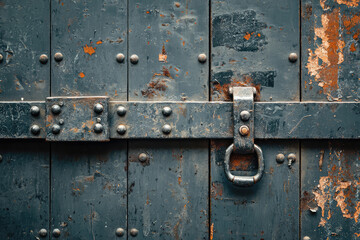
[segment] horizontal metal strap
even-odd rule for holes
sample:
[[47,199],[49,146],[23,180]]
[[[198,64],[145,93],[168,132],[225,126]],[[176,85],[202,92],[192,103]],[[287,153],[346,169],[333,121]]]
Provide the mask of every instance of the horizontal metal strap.
[[[109,139],[160,139],[164,138],[179,139],[183,138],[226,139],[233,139],[233,102],[130,102],[110,101],[107,115],[109,127]],[[354,102],[332,102],[328,103],[316,102],[255,102],[254,107],[254,135],[255,139],[354,139],[360,137],[360,103]],[[45,124],[46,108],[45,102],[0,102],[0,138],[46,138],[46,128]],[[68,134],[69,139],[63,138],[59,141],[71,141],[71,135],[65,132],[61,132],[59,134]],[[38,115],[30,109],[35,106],[39,108]],[[90,120],[78,118],[79,125]],[[86,130],[94,135],[99,134],[93,131],[90,126]],[[63,126],[65,131],[68,119],[64,118]],[[34,129],[34,125],[39,126],[39,133]],[[81,141],[89,141],[85,136]]]

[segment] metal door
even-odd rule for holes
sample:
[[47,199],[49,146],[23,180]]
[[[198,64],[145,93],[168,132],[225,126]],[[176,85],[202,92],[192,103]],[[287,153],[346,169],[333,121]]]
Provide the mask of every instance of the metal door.
[[[360,239],[360,160],[359,47],[360,21],[358,0],[242,0],[208,1],[202,0],[154,1],[106,0],[99,1],[59,0],[2,0],[0,4],[0,185],[0,239],[302,239]],[[227,147],[241,138],[236,129],[235,93],[229,89],[251,87],[256,89],[253,113],[256,122],[249,126],[254,133],[255,143],[262,148],[265,165],[263,178],[251,187],[237,187],[226,178],[224,158]],[[232,153],[229,168],[234,175],[253,176],[259,168],[255,154]],[[99,100],[104,108],[96,109]]]

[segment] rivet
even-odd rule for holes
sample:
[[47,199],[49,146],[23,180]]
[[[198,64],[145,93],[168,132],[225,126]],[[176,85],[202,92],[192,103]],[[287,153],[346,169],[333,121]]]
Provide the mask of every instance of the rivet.
[[40,127],[37,125],[32,125],[30,131],[31,129],[31,133],[34,135],[38,135],[40,132]]
[[124,235],[125,231],[123,228],[117,228],[116,231],[116,236],[121,237]]
[[250,132],[249,127],[244,125],[239,128],[239,133],[243,136],[247,136]]
[[205,53],[201,53],[203,54],[199,54],[198,57],[198,61],[201,63],[205,63],[207,59],[207,57]]
[[47,230],[43,228],[44,229],[40,229],[38,233],[40,237],[46,237],[47,235]]
[[146,162],[148,159],[148,155],[145,153],[140,153],[138,157],[139,161],[142,162]]
[[104,109],[103,105],[99,103],[98,103],[94,105],[94,112],[98,114],[102,113]]
[[30,110],[31,115],[34,116],[38,116],[40,113],[40,108],[36,106],[32,106]]
[[303,240],[311,240],[311,238],[307,236],[303,237]]
[[276,162],[281,164],[282,163],[284,162],[285,158],[284,154],[280,153],[276,155]]
[[139,60],[139,58],[136,54],[132,54],[134,55],[131,55],[130,60],[131,63],[133,64],[137,64]]
[[249,120],[251,115],[249,111],[241,111],[240,116],[241,120],[244,121],[248,121]]
[[2,154],[1,156],[0,154],[0,162],[2,162],[3,158]]
[[288,158],[288,167],[291,168],[291,166],[296,160],[296,155],[294,153],[290,153],[287,158]]
[[126,108],[122,106],[119,106],[117,109],[117,114],[120,116],[124,116],[126,113]]
[[172,128],[169,124],[165,124],[162,128],[162,132],[165,134],[170,134],[170,133],[172,129]]
[[125,59],[125,55],[121,53],[119,53],[116,55],[116,59],[118,63],[123,63]]
[[0,54],[0,64],[3,60],[3,56],[4,55]]
[[51,112],[56,115],[60,113],[61,111],[61,107],[59,105],[55,104],[51,107]]
[[318,206],[314,206],[316,207],[309,208],[310,212],[312,213],[316,213],[318,210]]
[[96,118],[96,122],[99,123],[101,123],[101,118],[97,117],[99,118]]
[[123,135],[126,133],[127,129],[125,125],[121,124],[119,126],[118,124],[117,130],[118,134]]
[[103,125],[99,123],[96,123],[94,127],[94,132],[97,133],[101,133],[103,130]]
[[53,230],[53,233],[52,233],[55,238],[58,238],[60,236],[61,232],[60,230],[56,228],[56,229]]
[[40,55],[39,59],[40,63],[45,64],[48,62],[48,56],[45,54],[41,54],[43,55]]
[[61,107],[65,104],[64,103],[63,101],[60,101],[58,105]]
[[288,58],[290,62],[294,63],[295,62],[297,61],[298,57],[299,56],[295,53],[290,53]]
[[54,57],[55,61],[60,62],[63,60],[63,54],[59,52],[55,53]]
[[134,237],[137,236],[138,232],[139,232],[136,228],[132,228],[130,231],[130,235]]
[[58,124],[54,124],[52,127],[52,133],[55,134],[59,134],[61,129],[61,128]]
[[60,119],[59,122],[60,125],[63,125],[64,123],[64,119]]
[[166,116],[170,116],[172,112],[172,109],[169,107],[167,106],[163,108],[162,111],[163,115]]

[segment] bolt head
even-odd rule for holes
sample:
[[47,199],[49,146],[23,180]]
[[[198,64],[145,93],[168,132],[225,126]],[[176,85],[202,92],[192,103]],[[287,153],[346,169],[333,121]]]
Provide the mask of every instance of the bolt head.
[[240,113],[240,117],[242,121],[248,121],[250,119],[251,115],[249,111],[243,111]]
[[59,52],[55,53],[54,57],[55,61],[60,62],[63,60],[63,54]]
[[126,113],[126,108],[123,106],[119,106],[117,109],[117,114],[120,116],[124,116]]
[[122,124],[118,126],[117,129],[118,134],[123,135],[126,133],[127,129],[125,125]]
[[137,236],[137,235],[139,231],[137,229],[133,228],[130,230],[130,235],[134,237]]
[[172,129],[172,128],[169,124],[165,124],[162,128],[162,132],[165,134],[170,134]]
[[61,129],[60,125],[56,124],[55,123],[52,127],[52,133],[55,134],[59,134]]
[[31,115],[34,116],[38,116],[40,113],[40,108],[37,106],[32,106],[30,110]]
[[244,125],[239,128],[239,132],[242,136],[246,136],[249,135],[250,131],[249,127]]
[[311,238],[307,236],[303,237],[303,240],[311,240]]
[[139,161],[142,162],[146,162],[148,159],[148,155],[145,153],[140,153],[138,157]]
[[294,153],[290,153],[288,156],[288,160],[291,160],[293,163],[296,159],[296,155]]
[[3,56],[4,55],[0,54],[0,64],[3,60]]
[[40,127],[37,125],[32,125],[31,128],[31,133],[34,135],[38,135],[40,132]]
[[102,133],[104,128],[103,129],[103,125],[99,123],[96,123],[94,127],[94,132],[97,133]]
[[61,107],[57,104],[53,105],[51,108],[51,112],[55,115],[59,114],[61,111]]
[[44,229],[40,229],[38,233],[40,237],[46,237],[47,235],[47,230],[43,228]]
[[202,53],[198,55],[198,61],[201,63],[205,63],[207,59],[207,57],[205,53]]
[[276,159],[277,163],[281,163],[280,164],[284,162],[285,158],[284,154],[281,153],[276,155]]
[[64,119],[60,119],[59,121],[59,125],[63,125],[64,123]]
[[131,54],[130,61],[132,64],[137,64],[139,60],[139,59],[138,55],[134,54],[132,56]]
[[41,54],[43,55],[40,55],[39,59],[40,63],[45,64],[48,62],[48,56],[45,54]]
[[162,111],[163,115],[166,116],[170,116],[172,112],[172,109],[169,107],[167,106],[163,108]]
[[121,237],[125,234],[125,230],[122,228],[117,228],[116,231],[116,236]]
[[125,59],[125,55],[122,53],[118,53],[116,56],[116,61],[119,63],[123,63]]
[[298,57],[297,53],[290,53],[288,58],[290,62],[292,62],[293,63],[297,61]]
[[102,113],[104,109],[103,105],[99,103],[98,103],[94,105],[94,112],[98,114]]
[[60,230],[56,228],[56,229],[53,230],[53,233],[52,233],[55,238],[56,238],[60,237],[61,231]]

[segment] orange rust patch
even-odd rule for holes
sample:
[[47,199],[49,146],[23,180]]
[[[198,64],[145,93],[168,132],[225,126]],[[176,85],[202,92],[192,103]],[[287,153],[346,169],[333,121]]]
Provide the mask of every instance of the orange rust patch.
[[213,182],[211,188],[211,197],[215,199],[221,199],[221,198],[223,194],[223,185],[221,183],[217,182]]
[[335,1],[339,4],[344,4],[348,6],[349,7],[357,7],[359,5],[360,1],[360,0],[337,0]]
[[165,16],[166,15],[160,14],[160,17],[164,18]]
[[185,46],[185,41],[184,42],[183,40],[182,45]]
[[86,53],[90,55],[94,54],[95,52],[96,47],[88,46],[87,44],[83,47],[84,53]]
[[245,155],[233,154],[231,155],[230,166],[230,170],[235,171],[247,171],[251,165],[253,161],[253,157],[250,155]]
[[356,50],[355,43],[352,43],[350,47],[350,51],[353,52],[357,51]]
[[100,40],[95,43],[98,45],[99,45],[103,43],[103,42],[104,41]]
[[167,54],[165,49],[165,45],[163,43],[162,49],[162,53],[159,54],[159,62],[166,62],[167,60]]
[[82,72],[80,72],[78,76],[82,78],[86,77],[84,76],[86,75]]
[[248,32],[244,37],[244,39],[249,40],[251,36],[250,32],[249,34]]
[[213,240],[214,224],[213,222],[210,227],[210,240]]
[[182,179],[180,175],[178,178],[178,184],[181,185],[182,181]]

